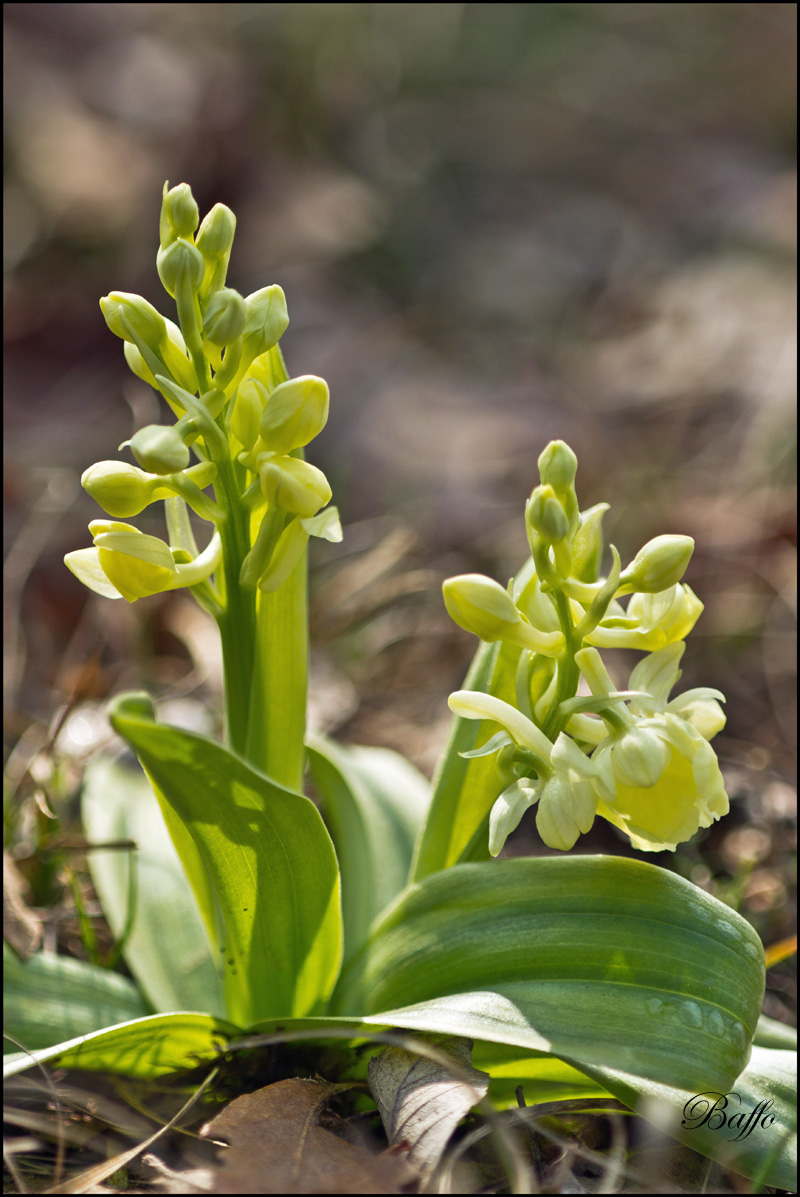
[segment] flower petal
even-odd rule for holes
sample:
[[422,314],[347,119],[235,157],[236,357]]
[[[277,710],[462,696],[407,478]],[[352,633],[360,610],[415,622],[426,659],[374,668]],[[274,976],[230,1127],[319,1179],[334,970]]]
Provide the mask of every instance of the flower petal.
[[460,690],[449,695],[448,704],[454,713],[464,718],[492,720],[499,723],[512,737],[518,745],[530,748],[545,759],[549,760],[552,745],[545,735],[525,716],[509,704],[493,696],[476,691]]
[[513,783],[502,792],[493,805],[490,816],[489,835],[489,851],[492,856],[498,856],[508,836],[519,824],[526,810],[538,801],[541,783],[521,780]]
[[91,547],[68,553],[64,559],[66,565],[77,578],[89,589],[107,598],[118,599],[123,597],[119,590],[109,581],[101,567],[97,548]]

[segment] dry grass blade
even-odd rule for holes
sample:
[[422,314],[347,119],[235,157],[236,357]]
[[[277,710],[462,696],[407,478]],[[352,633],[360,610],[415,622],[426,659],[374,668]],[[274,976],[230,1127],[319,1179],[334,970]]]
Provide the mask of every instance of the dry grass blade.
[[49,1188],[45,1192],[54,1194],[67,1193],[82,1193],[94,1185],[99,1184],[128,1163],[173,1128],[198,1100],[218,1074],[219,1068],[214,1068],[195,1092],[168,1123],[160,1128],[150,1137],[135,1147],[119,1154],[110,1159],[83,1172],[69,1181]]

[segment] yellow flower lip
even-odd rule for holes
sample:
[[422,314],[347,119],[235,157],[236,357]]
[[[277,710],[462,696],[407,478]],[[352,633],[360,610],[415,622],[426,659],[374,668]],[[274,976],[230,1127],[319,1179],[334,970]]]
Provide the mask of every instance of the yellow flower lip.
[[116,598],[123,597],[129,602],[168,590],[196,585],[210,576],[217,567],[222,556],[222,543],[219,531],[215,532],[205,550],[193,560],[184,564],[176,564],[170,546],[158,538],[146,535],[131,525],[115,521],[95,520],[89,526],[94,539],[94,547],[67,554],[64,562],[85,586],[105,597]]
[[628,835],[634,847],[647,851],[675,850],[678,845],[728,812],[729,802],[715,753],[703,736],[692,724],[676,715],[667,713],[642,721],[649,731],[660,735],[665,754],[653,762],[654,781],[647,786],[626,784],[626,770],[613,767],[614,742],[606,742],[593,752],[592,759],[597,768],[596,790],[600,799],[597,812]]

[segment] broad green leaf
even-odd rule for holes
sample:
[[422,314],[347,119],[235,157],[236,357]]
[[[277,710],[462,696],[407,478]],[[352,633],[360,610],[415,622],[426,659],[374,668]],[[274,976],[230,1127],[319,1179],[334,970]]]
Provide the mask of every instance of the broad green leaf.
[[371,923],[407,884],[414,844],[430,802],[430,784],[416,768],[398,754],[387,749],[337,745],[320,737],[309,742],[309,766],[322,801],[323,816],[333,838],[341,871],[346,960],[364,941]]
[[194,1067],[204,1060],[213,1060],[229,1038],[241,1034],[240,1029],[220,1019],[201,1013],[181,1012],[170,1014],[159,1014],[122,1023],[29,1053],[17,1053],[4,1059],[4,1077],[14,1076],[38,1063],[92,1071],[103,1071],[144,1078],[151,1078]]
[[133,747],[156,787],[188,829],[204,861],[218,901],[221,921],[219,948],[225,966],[224,985],[228,1016],[243,1026],[264,1017],[312,1014],[322,1009],[336,981],[342,952],[339,874],[333,845],[319,813],[309,800],[276,784],[220,745],[194,733],[152,723],[136,700],[117,699],[109,716],[116,731]]
[[751,927],[731,910],[679,877],[646,863],[611,857],[550,857],[468,865],[439,873],[406,890],[373,929],[365,949],[346,968],[339,989],[336,1013],[367,1012],[402,1026],[500,1042],[556,1055],[583,1071],[586,1065],[618,1069],[668,1085],[727,1088],[745,1067],[760,1011],[764,984],[763,949]]
[[797,1029],[761,1014],[759,1020],[754,1042],[756,1046],[772,1048],[778,1048],[793,1051],[797,1051]]
[[[23,962],[8,945],[4,944],[4,1031],[28,1049],[44,1048],[63,1040],[98,1030],[108,1025],[148,1013],[148,1007],[134,983],[117,973],[76,959],[47,952],[39,952]],[[16,1051],[17,1043],[4,1039],[4,1050]]]
[[[797,1183],[796,1111],[797,1107],[797,1057],[794,1051],[754,1046],[748,1065],[735,1080],[724,1086],[709,1083],[692,1086],[671,1086],[615,1069],[587,1066],[586,1072],[630,1107],[697,1152],[717,1160],[734,1171],[776,1188],[795,1190]],[[725,1128],[711,1112],[715,1103],[727,1099],[722,1116],[736,1120]]]
[[[493,803],[504,787],[497,772],[495,756],[465,758],[461,755],[483,745],[497,730],[497,724],[455,717],[451,734],[435,778],[430,810],[416,849],[411,878],[417,881],[438,870],[450,867],[466,857],[475,834],[488,815]],[[481,644],[464,682],[465,689],[489,692],[508,699],[512,697],[516,663],[511,664],[508,653],[503,653],[499,644]],[[488,833],[478,857],[485,860],[489,858]]]
[[[681,1125],[685,1103],[704,1087],[701,1081],[695,1089],[672,1086],[610,1067],[596,1067],[550,1052],[521,1048],[515,1043],[524,1033],[522,1026],[510,1027],[505,1044],[503,1025],[493,1020],[484,992],[471,1007],[465,1003],[461,1015],[452,1003],[431,1001],[415,1007],[356,1018],[336,1017],[264,1021],[248,1033],[269,1035],[277,1032],[287,1040],[312,1035],[323,1043],[327,1033],[346,1034],[356,1044],[368,1033],[398,1028],[419,1032],[473,1035],[482,1024],[490,1038],[475,1038],[472,1064],[491,1075],[489,1098],[501,1105],[515,1105],[514,1091],[521,1083],[528,1106],[549,1101],[614,1097],[662,1130],[704,1155],[732,1165],[733,1169],[772,1186],[793,1189],[796,1116],[796,1060],[793,1052],[754,1047],[748,1068],[719,1092],[740,1094],[744,1111],[754,1110],[760,1101],[773,1099],[774,1122],[752,1143],[753,1134],[735,1146],[715,1130],[699,1131]],[[753,932],[734,914],[729,925],[745,935],[740,943],[753,943]],[[702,1037],[689,1056],[701,1068]],[[712,919],[718,916],[720,904],[709,898]],[[620,1032],[618,1057],[625,1053],[625,1031]],[[686,1045],[678,1042],[676,1052]]]
[[492,1078],[489,1095],[495,1105],[502,1107],[516,1107],[516,1088],[522,1085],[527,1106],[548,1102],[581,1099],[597,1099],[611,1096],[603,1086],[555,1056],[524,1053],[519,1047],[476,1041],[473,1051],[473,1065],[489,1073]]
[[304,746],[308,665],[307,598],[307,548],[301,558],[281,587],[272,593],[257,592],[257,627],[247,746],[247,758],[288,788],[301,791],[305,762]]
[[[89,840],[96,843],[130,839],[138,845],[135,851],[91,851],[87,856],[93,882],[114,935],[120,939],[125,928],[132,899],[134,906],[133,922],[124,947],[124,959],[155,1010],[163,1012],[199,1008],[222,1016],[224,1010],[220,973],[190,887],[152,787],[139,767],[127,767],[119,760],[96,758],[87,768],[82,796],[82,820]],[[130,869],[135,870],[135,884],[131,888]],[[205,866],[198,862],[206,879]]]

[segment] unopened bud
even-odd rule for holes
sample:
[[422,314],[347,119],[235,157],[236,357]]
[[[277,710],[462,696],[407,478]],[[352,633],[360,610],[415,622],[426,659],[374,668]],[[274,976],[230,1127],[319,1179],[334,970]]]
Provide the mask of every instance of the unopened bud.
[[574,483],[577,470],[577,458],[573,451],[562,440],[555,440],[548,444],[538,459],[538,465],[542,484],[551,486],[557,493],[565,493]]
[[81,476],[81,485],[102,508],[109,515],[117,519],[126,519],[137,515],[156,499],[168,495],[169,491],[159,485],[158,481],[137,467],[127,463],[114,461],[103,461],[90,466]]
[[239,386],[230,417],[230,426],[233,434],[246,450],[252,449],[258,437],[260,423],[268,395],[265,387],[257,379],[247,378]]
[[517,609],[508,593],[494,580],[479,574],[467,574],[448,579],[443,585],[443,594],[446,608],[451,618],[461,627],[488,642],[506,641],[550,655],[564,646],[563,634],[558,633],[543,633],[532,627]]
[[603,540],[602,519],[609,507],[608,503],[600,503],[581,513],[579,527],[575,535],[572,546],[572,573],[580,582],[593,583],[598,579],[602,563],[604,544]]
[[650,540],[636,555],[633,561],[620,577],[620,593],[636,592],[655,594],[673,587],[683,577],[694,548],[694,539],[681,535],[662,535]]
[[100,306],[109,329],[128,343],[134,343],[134,334],[152,348],[158,348],[167,336],[166,322],[164,317],[144,298],[136,294],[114,291],[100,300]]
[[199,211],[189,185],[185,183],[181,183],[167,191],[163,201],[163,213],[175,237],[190,238],[199,224]]
[[212,343],[219,346],[228,346],[244,333],[247,316],[244,299],[234,289],[222,288],[212,294],[207,306],[203,322],[203,334]]
[[548,543],[555,544],[563,540],[569,532],[569,520],[552,486],[542,484],[533,491],[526,505],[526,523]]
[[292,514],[304,517],[312,516],[329,502],[332,492],[327,479],[321,471],[309,463],[299,459],[285,456],[266,455],[259,469],[261,489],[270,504]]
[[281,454],[306,445],[323,429],[328,419],[329,393],[327,382],[315,376],[301,376],[281,384],[268,396],[260,423],[260,435],[268,450]]
[[173,298],[186,279],[192,290],[197,290],[201,285],[205,271],[205,262],[199,250],[187,240],[178,238],[165,248],[159,250],[157,257],[157,271],[165,289]]
[[189,465],[190,457],[189,450],[174,426],[148,425],[137,432],[129,442],[131,450],[142,468],[149,473],[160,475],[171,474],[183,470]]
[[215,263],[227,257],[230,253],[235,233],[236,221],[234,213],[224,204],[216,203],[203,220],[197,233],[195,244],[202,254],[207,263]]
[[459,626],[489,642],[507,638],[510,633],[514,633],[523,620],[507,591],[496,581],[479,574],[466,574],[447,579],[443,585],[443,596],[448,613]]
[[281,286],[274,284],[253,293],[246,298],[247,316],[244,335],[251,343],[249,348],[254,349],[251,359],[260,355],[277,344],[288,326],[289,320],[285,296]]

